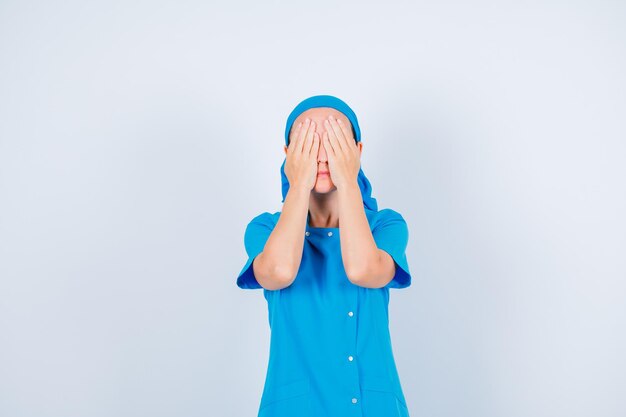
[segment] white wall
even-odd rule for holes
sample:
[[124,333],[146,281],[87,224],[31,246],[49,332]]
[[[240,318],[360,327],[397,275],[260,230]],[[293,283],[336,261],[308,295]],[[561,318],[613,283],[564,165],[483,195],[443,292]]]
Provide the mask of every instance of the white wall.
[[262,292],[237,289],[234,279],[246,260],[242,238],[247,221],[260,212],[281,210],[280,171],[285,120],[295,104],[313,94],[333,94],[347,101],[358,115],[364,139],[362,163],[380,207],[392,207],[403,214],[410,228],[408,257],[414,278],[411,288],[391,291],[390,322],[397,364],[411,416],[490,417],[625,416],[626,286],[626,165],[626,5],[619,1],[555,2],[305,2],[161,2],[93,1],[21,2],[4,0],[0,5],[0,415],[10,417],[95,416],[256,416],[269,350],[267,311]]

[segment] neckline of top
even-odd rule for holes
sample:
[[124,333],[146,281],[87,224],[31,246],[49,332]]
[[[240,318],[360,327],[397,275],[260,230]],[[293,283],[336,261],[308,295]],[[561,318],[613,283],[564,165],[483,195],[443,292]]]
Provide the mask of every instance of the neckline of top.
[[312,231],[318,230],[323,231],[330,231],[339,230],[339,227],[315,227],[309,226],[307,223],[307,230]]
[[306,225],[306,230],[313,231],[317,230],[322,231],[338,231],[340,227],[313,227],[309,225],[310,217],[310,213],[307,214]]

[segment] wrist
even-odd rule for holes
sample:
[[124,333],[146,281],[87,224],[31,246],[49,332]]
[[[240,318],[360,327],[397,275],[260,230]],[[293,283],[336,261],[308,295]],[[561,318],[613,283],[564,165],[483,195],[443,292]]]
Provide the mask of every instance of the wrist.
[[335,184],[337,188],[338,191],[346,191],[348,192],[358,190],[360,191],[360,188],[358,184],[358,181],[356,179],[343,184]]
[[302,184],[294,184],[289,186],[288,194],[294,194],[300,196],[304,196],[308,197],[309,196],[311,191],[306,185]]

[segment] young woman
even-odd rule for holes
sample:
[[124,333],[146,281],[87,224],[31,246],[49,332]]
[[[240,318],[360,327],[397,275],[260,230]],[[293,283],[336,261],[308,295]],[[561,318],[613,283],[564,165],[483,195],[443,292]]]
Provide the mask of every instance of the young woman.
[[263,288],[267,302],[271,332],[269,362],[258,417],[409,417],[408,410],[393,355],[388,323],[389,288],[406,288],[412,283],[405,253],[408,240],[407,224],[399,213],[390,209],[378,210],[376,200],[371,195],[371,187],[360,166],[362,143],[356,115],[345,102],[333,96],[319,95],[305,99],[297,105],[288,118],[285,133],[285,160],[281,167],[283,202],[282,212],[265,212],[253,218],[246,228],[244,240],[248,261],[237,277],[237,285],[244,289]]

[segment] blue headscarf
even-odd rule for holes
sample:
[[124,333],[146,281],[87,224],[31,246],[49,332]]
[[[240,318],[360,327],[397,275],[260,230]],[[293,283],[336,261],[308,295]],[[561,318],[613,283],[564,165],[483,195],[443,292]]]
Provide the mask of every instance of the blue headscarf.
[[[311,108],[322,107],[331,107],[343,113],[350,121],[354,138],[357,143],[361,141],[361,135],[356,115],[348,105],[343,101],[336,97],[328,95],[317,95],[308,98],[300,102],[294,109],[289,116],[287,120],[285,132],[285,144],[289,146],[289,134],[293,123],[298,116],[305,111]],[[364,207],[373,211],[378,211],[376,199],[371,196],[372,189],[369,181],[360,167],[357,180],[362,196]],[[285,199],[289,188],[289,183],[284,170],[286,157],[281,166],[282,188],[282,203]]]

